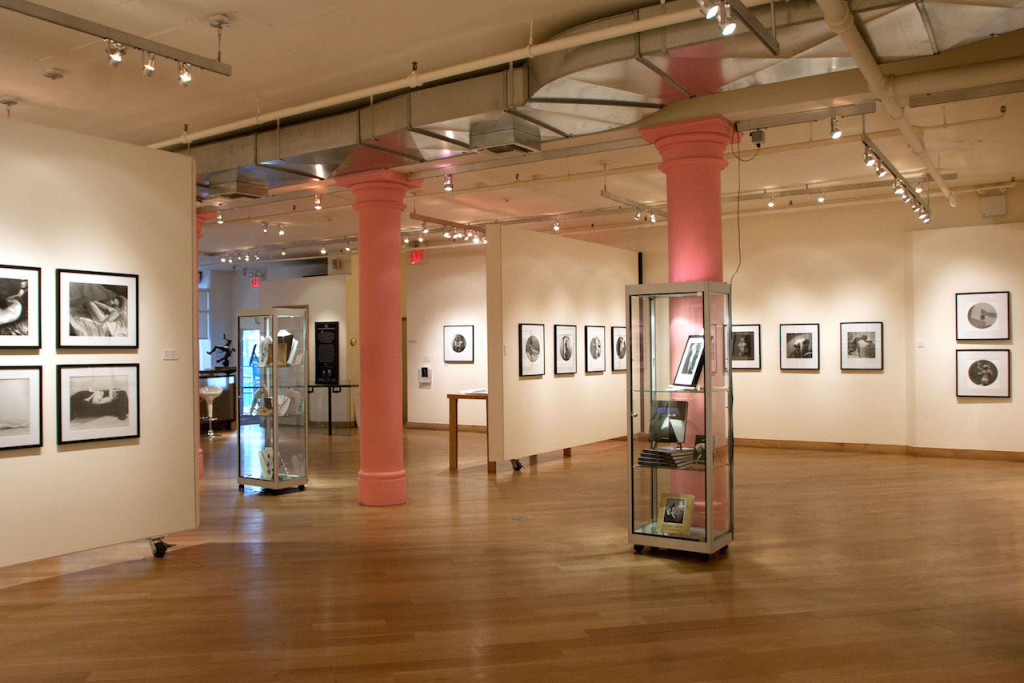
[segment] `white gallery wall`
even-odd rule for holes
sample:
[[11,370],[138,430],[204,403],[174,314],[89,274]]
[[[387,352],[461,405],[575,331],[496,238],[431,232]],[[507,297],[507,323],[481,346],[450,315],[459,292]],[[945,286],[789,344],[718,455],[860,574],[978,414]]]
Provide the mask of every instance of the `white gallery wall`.
[[[0,566],[189,529],[198,525],[196,485],[197,401],[195,307],[196,280],[193,161],[183,156],[5,120],[0,121],[0,229],[5,237],[0,264],[41,267],[41,350],[0,351],[0,366],[42,365],[42,448],[0,451],[0,470],[6,483],[0,502]],[[138,275],[139,349],[56,349],[56,272],[57,268]],[[57,445],[57,364],[139,364],[139,438]]]
[[[509,227],[488,227],[487,263],[488,365],[490,460],[510,460],[621,436],[627,432],[625,371],[611,372],[609,358],[604,373],[585,372],[585,325],[605,326],[605,351],[609,350],[610,326],[626,326],[625,286],[637,283],[637,254],[632,251]],[[544,324],[544,376],[519,377],[519,323]],[[576,324],[578,368],[574,375],[554,375],[554,324]]]

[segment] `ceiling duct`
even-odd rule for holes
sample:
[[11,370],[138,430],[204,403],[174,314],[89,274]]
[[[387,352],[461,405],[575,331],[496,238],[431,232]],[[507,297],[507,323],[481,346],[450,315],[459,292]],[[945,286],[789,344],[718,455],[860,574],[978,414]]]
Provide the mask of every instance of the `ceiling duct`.
[[248,198],[253,199],[262,199],[269,196],[268,184],[264,181],[251,176],[236,168],[216,172],[209,175],[208,196],[230,199]]
[[480,120],[472,122],[470,129],[470,146],[475,150],[484,150],[498,154],[513,152],[527,153],[540,151],[541,147],[540,127],[509,114],[502,114],[497,119],[487,120]]

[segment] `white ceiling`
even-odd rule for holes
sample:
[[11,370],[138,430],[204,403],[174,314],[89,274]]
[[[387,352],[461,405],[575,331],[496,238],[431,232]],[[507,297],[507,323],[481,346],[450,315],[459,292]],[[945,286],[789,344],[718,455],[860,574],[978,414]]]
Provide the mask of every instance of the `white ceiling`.
[[[628,0],[509,0],[505,2],[378,0],[225,0],[214,5],[204,0],[44,0],[39,4],[211,58],[217,56],[217,31],[208,24],[212,14],[227,14],[231,25],[223,34],[222,59],[234,69],[230,78],[197,70],[190,88],[177,86],[175,64],[162,59],[151,79],[141,75],[141,55],[133,49],[116,70],[106,65],[103,40],[0,8],[0,95],[17,100],[9,115],[14,119],[142,145],[180,138],[186,125],[192,133],[405,77],[415,60],[423,73],[527,46],[542,42],[586,22],[657,3]],[[644,203],[664,204],[665,187],[656,150],[640,143],[635,125],[605,133],[544,144],[545,162],[525,154],[511,163],[476,153],[441,162],[408,163],[395,169],[425,180],[406,204],[418,213],[469,225],[545,216],[523,225],[546,230],[557,216],[568,233],[631,224],[633,210],[615,210],[617,204],[600,196],[602,188]],[[842,119],[845,136],[837,142],[827,138],[827,121],[768,128],[766,145],[756,151],[746,135],[735,151],[751,162],[739,164],[732,155],[722,180],[727,210],[734,208],[734,194],[823,189],[875,180],[862,164],[862,125],[905,176],[921,175],[923,166],[885,113]],[[910,109],[907,114],[935,163],[955,189],[1000,184],[1024,172],[1024,94],[1010,94]],[[206,224],[200,249],[210,254],[340,238],[356,233],[350,194],[330,182],[298,179],[294,184],[274,188],[270,199],[216,201],[227,217],[225,225]],[[871,97],[767,99],[754,87],[729,101],[721,94],[680,103],[677,117],[703,106],[732,120],[847,104]],[[771,66],[768,52],[743,35],[700,44],[701,58],[722,73],[750,73],[749,65]],[[1001,25],[1019,26],[1021,2],[931,2],[934,17],[946,18],[955,4],[980,32],[1001,16]],[[795,46],[796,33],[779,32],[784,51],[806,58],[775,63],[775,70],[825,57],[847,69],[838,41]],[[878,17],[890,24],[892,61],[907,57],[904,45],[920,39],[897,11]],[[848,201],[883,196],[884,187],[830,194]],[[456,170],[456,192],[441,191],[441,174]],[[284,223],[287,235],[260,231],[260,222]],[[603,143],[607,149],[581,155],[567,150]],[[312,194],[322,192],[326,211],[312,211]],[[65,77],[53,81],[42,75],[48,69],[61,68]],[[814,202],[814,194],[786,198],[798,205]],[[762,201],[744,201],[741,210],[763,210]],[[754,76],[730,86],[738,90],[757,84]],[[828,34],[820,21],[803,31]]]

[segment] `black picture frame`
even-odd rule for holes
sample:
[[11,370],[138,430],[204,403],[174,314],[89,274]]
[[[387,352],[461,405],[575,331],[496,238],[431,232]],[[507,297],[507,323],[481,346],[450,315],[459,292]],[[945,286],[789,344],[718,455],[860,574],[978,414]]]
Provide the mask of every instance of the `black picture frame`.
[[519,377],[528,377],[543,376],[545,372],[544,341],[544,324],[520,323],[518,328],[519,332]]
[[802,323],[800,324],[780,324],[780,370],[820,370],[820,331],[818,323]]
[[589,325],[585,327],[585,371],[588,373],[603,373],[606,369],[605,326],[601,325]]
[[956,397],[961,398],[1011,398],[1011,358],[1009,349],[961,349],[956,351]]
[[114,363],[110,364],[70,364],[57,366],[58,432],[58,444],[63,444],[136,438],[140,437],[139,398],[139,364]]
[[578,365],[577,325],[557,324],[554,327],[554,353],[554,375],[572,375],[577,373]]
[[2,366],[0,370],[0,451],[36,448],[43,446],[42,427],[42,366]]
[[41,349],[40,316],[40,268],[28,266],[0,265],[0,349]]
[[612,326],[610,329],[611,336],[609,350],[611,361],[611,372],[627,371],[628,362],[629,344],[627,327],[623,326]]
[[673,385],[684,387],[695,387],[699,381],[700,375],[704,365],[705,339],[703,335],[690,335],[687,339],[682,352],[673,381]]
[[443,330],[443,340],[444,348],[443,359],[445,363],[474,363],[474,325],[444,325]]
[[884,369],[884,346],[883,323],[879,321],[873,322],[840,322],[840,368],[844,371],[857,371],[861,370],[880,371]]
[[955,294],[957,341],[977,341],[1009,340],[1011,336],[1010,319],[1010,295],[1009,291],[959,293]]
[[133,274],[58,269],[56,274],[57,286],[57,348],[105,348],[138,349],[138,276]]
[[731,368],[735,370],[761,370],[761,337],[759,324],[732,325],[730,333],[730,342],[729,353]]

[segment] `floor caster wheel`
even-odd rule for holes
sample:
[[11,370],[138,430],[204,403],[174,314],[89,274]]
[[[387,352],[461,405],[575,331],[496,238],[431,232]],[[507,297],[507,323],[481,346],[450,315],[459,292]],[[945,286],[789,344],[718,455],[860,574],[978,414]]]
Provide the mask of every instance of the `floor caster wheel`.
[[299,491],[304,491],[305,489],[305,485],[299,485],[298,488]]
[[238,486],[238,490],[241,492],[244,491],[244,486],[243,484],[239,484]]
[[512,459],[511,461],[513,470],[517,472],[522,470],[523,466],[519,459]]
[[157,558],[163,558],[169,548],[173,547],[173,544],[168,544],[161,538],[151,538],[149,541],[152,553]]
[[642,553],[644,546],[640,544],[635,544],[633,547],[635,553],[638,554]]

